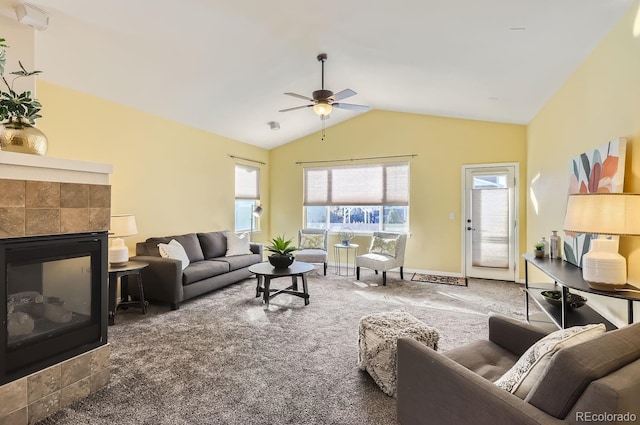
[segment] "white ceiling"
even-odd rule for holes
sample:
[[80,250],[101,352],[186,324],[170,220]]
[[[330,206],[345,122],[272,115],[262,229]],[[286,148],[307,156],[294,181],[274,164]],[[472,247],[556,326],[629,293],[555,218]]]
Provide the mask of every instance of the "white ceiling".
[[[336,92],[348,87],[359,93],[344,102],[368,105],[375,109],[523,124],[527,124],[632,5],[634,0],[422,0],[373,1],[369,0],[163,0],[35,0],[30,2],[50,14],[49,29],[36,33],[35,62],[46,80],[260,147],[271,148],[320,130],[322,122],[309,108],[283,113],[277,110],[305,104],[304,100],[282,95],[288,91],[310,96],[312,91],[320,88],[320,63],[315,59],[319,52],[329,53],[325,68],[325,87]],[[358,115],[355,111],[335,110],[326,124],[330,126]],[[0,0],[1,12],[7,14],[15,0]],[[282,129],[273,132],[266,123],[278,121]]]

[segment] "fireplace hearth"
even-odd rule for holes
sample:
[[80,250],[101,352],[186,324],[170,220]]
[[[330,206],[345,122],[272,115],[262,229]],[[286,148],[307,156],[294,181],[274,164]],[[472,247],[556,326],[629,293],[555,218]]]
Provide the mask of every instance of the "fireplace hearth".
[[110,379],[110,348],[107,342],[108,285],[107,280],[107,232],[110,220],[111,190],[108,177],[113,171],[112,165],[0,151],[0,267],[4,283],[0,291],[0,424],[24,425],[33,424],[62,408],[105,387]]

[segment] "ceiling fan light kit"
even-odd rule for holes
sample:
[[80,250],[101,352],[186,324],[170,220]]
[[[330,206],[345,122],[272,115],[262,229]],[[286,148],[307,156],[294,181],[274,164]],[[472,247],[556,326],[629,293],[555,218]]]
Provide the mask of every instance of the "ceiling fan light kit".
[[317,60],[321,63],[322,68],[321,81],[321,89],[313,91],[312,97],[305,96],[295,93],[288,92],[283,94],[290,96],[303,99],[313,103],[281,110],[278,112],[284,112],[311,107],[315,114],[319,115],[322,120],[327,119],[334,108],[345,109],[361,112],[369,110],[369,106],[342,103],[338,103],[338,101],[358,94],[350,89],[346,89],[334,94],[331,90],[324,89],[324,63],[327,59],[327,53],[322,53],[317,56]]

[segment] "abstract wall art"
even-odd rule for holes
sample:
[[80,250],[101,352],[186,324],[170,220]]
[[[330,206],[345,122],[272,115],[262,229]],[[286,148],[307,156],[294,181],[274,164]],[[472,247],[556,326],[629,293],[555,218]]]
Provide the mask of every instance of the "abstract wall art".
[[[625,165],[626,143],[626,138],[617,138],[590,151],[581,154],[571,159],[569,166],[569,194],[606,192],[611,193],[619,193],[623,191]],[[592,235],[572,232],[565,232],[564,245],[564,256],[565,260],[577,266],[582,267],[582,256],[588,252]]]

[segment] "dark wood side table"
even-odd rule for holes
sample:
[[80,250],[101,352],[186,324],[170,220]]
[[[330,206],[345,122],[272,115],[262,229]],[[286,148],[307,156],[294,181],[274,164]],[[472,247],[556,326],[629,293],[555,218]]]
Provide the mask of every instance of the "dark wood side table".
[[[256,275],[257,279],[256,297],[259,297],[261,292],[263,293],[263,302],[269,307],[269,300],[279,294],[285,293],[303,298],[305,305],[309,305],[309,297],[307,285],[306,274],[315,268],[313,265],[303,262],[295,261],[290,267],[283,269],[275,269],[268,261],[250,266],[248,270]],[[271,289],[270,286],[271,279],[290,276],[292,279],[292,284],[284,289]],[[297,277],[301,277],[303,290],[298,292],[298,286]],[[264,286],[261,285],[264,280]]]
[[[109,264],[108,270],[109,282],[109,301],[108,324],[115,325],[115,314],[118,307],[134,306],[142,309],[142,313],[146,315],[146,308],[148,304],[144,299],[141,270],[149,265],[148,263],[139,261],[129,261],[121,266],[116,266]],[[139,295],[138,293],[139,301],[128,301],[129,294],[128,277],[132,275],[137,275]],[[125,300],[116,305],[116,297],[118,281],[120,279],[121,286],[121,300]]]

